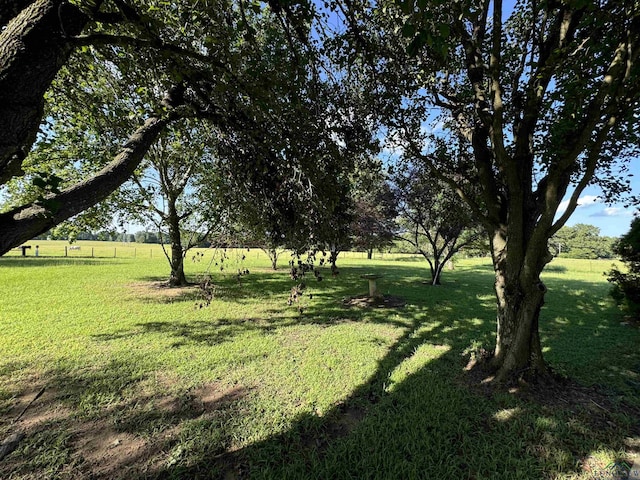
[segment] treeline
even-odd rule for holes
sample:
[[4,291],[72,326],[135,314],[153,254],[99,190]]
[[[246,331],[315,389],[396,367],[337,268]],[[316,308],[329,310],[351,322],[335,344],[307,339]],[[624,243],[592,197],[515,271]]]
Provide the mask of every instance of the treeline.
[[577,224],[570,227],[566,226],[561,228],[549,241],[549,250],[556,256],[567,258],[586,259],[608,259],[617,257],[615,247],[619,239],[616,237],[601,236],[599,228],[592,225],[582,224]]

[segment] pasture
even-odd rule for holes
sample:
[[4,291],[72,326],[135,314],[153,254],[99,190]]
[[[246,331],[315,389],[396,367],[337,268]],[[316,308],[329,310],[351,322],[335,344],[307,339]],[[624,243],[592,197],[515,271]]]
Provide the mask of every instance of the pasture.
[[[611,267],[609,261],[554,260],[543,276],[549,288],[541,319],[541,335],[547,361],[571,382],[548,389],[523,388],[496,390],[485,387],[464,370],[468,359],[480,348],[493,346],[495,319],[492,269],[487,259],[457,260],[454,271],[444,271],[442,287],[427,286],[428,266],[415,255],[386,255],[367,261],[361,253],[339,255],[340,274],[334,278],[325,266],[323,282],[306,279],[307,288],[299,304],[286,305],[293,282],[288,275],[286,253],[277,272],[269,270],[267,257],[258,250],[231,251],[222,263],[219,251],[205,250],[197,261],[186,258],[186,275],[193,281],[210,266],[214,286],[212,304],[203,308],[198,287],[171,290],[161,287],[169,268],[158,246],[77,242],[81,249],[64,253],[63,242],[31,242],[39,245],[39,258],[14,252],[0,259],[0,442],[18,431],[24,435],[15,450],[0,461],[0,479],[143,479],[147,478],[382,479],[578,479],[615,478],[616,474],[640,466],[640,329],[626,323],[610,299],[603,272]],[[406,306],[397,308],[369,308],[344,305],[343,299],[367,292],[364,273],[380,273],[379,288],[383,293],[404,298]],[[251,273],[237,277],[238,268]]]

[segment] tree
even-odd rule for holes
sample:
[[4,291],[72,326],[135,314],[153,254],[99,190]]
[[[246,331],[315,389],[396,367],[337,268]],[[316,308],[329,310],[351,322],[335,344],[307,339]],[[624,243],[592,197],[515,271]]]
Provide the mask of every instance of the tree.
[[145,231],[139,231],[135,233],[135,242],[140,243],[149,243],[154,244],[159,243],[158,236],[157,238],[157,233],[153,232]]
[[640,217],[636,216],[636,218],[632,221],[630,229],[620,240],[615,247],[615,251],[621,258],[627,268],[627,272],[621,272],[618,268],[613,268],[608,274],[608,279],[613,285],[611,294],[618,303],[623,303],[634,319],[640,320]]
[[609,237],[601,237],[599,228],[591,225],[582,224],[578,224],[572,227],[564,226],[550,239],[550,247],[556,256],[564,256],[572,258],[594,259],[601,258],[612,258],[614,239]]
[[[152,84],[135,84],[120,92],[135,101],[139,97],[148,97],[137,108],[121,114],[136,119],[135,128],[110,148],[114,159],[101,169],[88,172],[78,183],[61,185],[55,177],[43,177],[39,199],[34,202],[16,205],[0,214],[0,254],[38,234],[104,200],[131,176],[150,147],[167,125],[186,116],[203,119],[216,125],[226,133],[245,128],[261,131],[266,138],[268,126],[287,116],[282,106],[298,107],[295,89],[308,79],[314,64],[311,56],[299,63],[296,49],[313,51],[308,24],[312,15],[309,5],[272,2],[272,7],[242,1],[229,3],[207,0],[194,9],[191,2],[179,1],[168,3],[154,0],[132,3],[125,0],[70,2],[59,0],[20,0],[2,12],[3,29],[0,33],[1,68],[0,73],[0,185],[21,174],[43,119],[46,93],[62,67],[85,62],[88,73],[97,62],[108,62],[109,68],[123,74],[139,65],[157,80]],[[81,76],[68,84],[68,89],[90,97],[94,87]],[[87,112],[109,108],[108,104],[91,101],[85,104]],[[297,132],[280,130],[292,144]],[[266,50],[273,47],[272,38],[280,38],[282,48]],[[274,100],[281,102],[279,109],[274,106]]]
[[[203,178],[216,172],[202,171],[204,155],[211,155],[214,143],[211,133],[200,125],[200,129],[187,121],[168,129],[148,151],[139,172],[135,173],[132,181],[123,186],[118,205],[128,216],[136,221],[154,225],[162,242],[163,250],[170,266],[169,286],[183,286],[188,284],[184,271],[184,260],[189,250],[198,245],[209,236],[219,223],[219,213],[201,203],[198,197],[198,185],[204,183]],[[164,249],[165,237],[163,231],[167,232],[170,254]]]
[[[351,214],[350,177],[360,157],[369,156],[377,149],[377,142],[372,140],[372,127],[359,113],[362,105],[359,93],[351,90],[349,83],[337,83],[325,80],[322,75],[313,75],[303,81],[303,91],[294,97],[297,107],[295,111],[291,111],[289,98],[285,98],[273,115],[279,120],[270,122],[265,132],[257,128],[248,128],[221,137],[212,169],[220,172],[215,185],[210,185],[206,190],[213,194],[206,202],[220,202],[228,207],[230,224],[241,226],[249,235],[272,252],[284,246],[298,254],[308,250],[330,249],[333,268],[339,252],[348,245]],[[310,62],[304,58],[309,53],[299,52],[292,58],[282,51],[274,61],[279,62]],[[295,142],[290,141],[291,136],[283,135],[283,131],[295,132]],[[253,163],[247,164],[245,158],[251,158]],[[274,50],[281,48],[275,43]]]
[[330,185],[331,191],[325,191],[319,217],[312,228],[312,241],[309,247],[329,252],[329,263],[333,275],[339,274],[337,263],[339,253],[349,249],[352,241],[351,228],[354,216],[353,200],[351,190],[352,186],[349,178],[345,177],[335,178],[325,185]]
[[353,193],[354,201],[354,218],[351,224],[352,243],[357,249],[364,249],[367,253],[367,258],[371,260],[374,248],[380,250],[393,244],[396,227],[395,220],[397,213],[395,199],[379,161],[361,168],[358,171]]
[[[547,241],[563,226],[574,211],[587,185],[600,185],[608,199],[615,198],[629,186],[623,175],[629,169],[620,159],[633,157],[638,145],[640,82],[638,55],[640,51],[640,13],[637,2],[517,1],[512,12],[504,11],[502,0],[478,2],[386,2],[370,9],[364,4],[345,3],[350,48],[359,50],[379,101],[388,102],[377,110],[389,117],[389,127],[410,157],[421,161],[437,179],[447,184],[463,198],[489,234],[496,282],[497,332],[491,365],[495,368],[497,380],[548,378],[549,371],[543,358],[538,329],[540,312],[547,289],[539,275],[551,258]],[[471,160],[467,164],[467,156],[451,156],[448,162],[436,153],[442,143],[458,144]],[[483,191],[480,201],[468,193],[467,185],[479,185]],[[559,206],[567,196],[568,208],[556,218]],[[467,184],[459,182],[461,167],[464,174]]]
[[[3,59],[0,74],[0,119],[0,185],[21,174],[23,163],[36,139],[44,110],[45,94],[59,70],[69,59],[77,46],[76,41],[90,23],[104,17],[100,10],[103,2],[95,1],[82,7],[60,0],[15,1],[2,17],[4,27],[0,34],[0,50]],[[72,186],[60,190],[57,179],[49,178],[53,183],[42,183],[43,190],[40,201],[17,206],[1,214],[0,253],[5,253],[8,249],[45,231],[64,220],[83,211],[101,201],[127,179],[148,148],[166,125],[176,118],[175,103],[166,98],[164,109],[159,108],[153,113],[129,135],[109,165]],[[124,18],[124,12],[120,11],[110,15],[116,21]]]
[[393,179],[401,229],[405,232],[397,237],[412,245],[429,263],[432,285],[440,285],[443,268],[461,248],[475,243],[484,233],[476,220],[474,220],[470,209],[447,185],[433,177],[428,169],[422,164],[414,165],[408,164],[398,169]]

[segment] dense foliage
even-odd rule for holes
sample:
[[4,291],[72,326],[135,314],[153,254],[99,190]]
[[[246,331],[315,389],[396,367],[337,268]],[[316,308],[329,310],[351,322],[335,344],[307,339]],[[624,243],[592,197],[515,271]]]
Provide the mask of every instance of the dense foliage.
[[608,279],[613,285],[611,294],[619,304],[623,304],[633,318],[640,321],[640,217],[636,217],[633,221],[630,229],[620,240],[615,247],[615,251],[621,258],[626,268],[626,272],[614,267],[608,274]]
[[398,169],[393,177],[394,193],[398,207],[399,237],[413,247],[429,264],[432,285],[440,285],[442,272],[445,265],[461,249],[472,244],[486,235],[478,221],[474,219],[471,211],[467,204],[463,202],[447,184],[433,176],[423,164],[414,165],[409,163]]
[[564,225],[549,241],[551,250],[555,256],[560,256],[570,258],[588,259],[607,258],[613,258],[615,254],[614,249],[615,238],[600,236],[600,232],[599,228],[592,225],[578,224],[570,227]]

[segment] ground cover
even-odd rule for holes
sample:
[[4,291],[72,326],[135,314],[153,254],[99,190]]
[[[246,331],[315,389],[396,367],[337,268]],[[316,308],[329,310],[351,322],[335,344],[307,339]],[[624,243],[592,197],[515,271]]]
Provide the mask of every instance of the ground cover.
[[[555,260],[543,277],[550,288],[540,330],[547,358],[556,370],[574,380],[541,394],[534,387],[500,391],[488,389],[464,369],[470,355],[492,345],[495,316],[491,268],[486,259],[460,260],[453,271],[445,271],[441,288],[425,285],[429,268],[415,257],[387,255],[369,262],[358,254],[340,255],[340,274],[333,278],[327,268],[322,282],[309,281],[299,305],[286,306],[292,283],[283,257],[281,271],[269,271],[267,256],[256,250],[231,252],[223,262],[209,249],[199,261],[187,261],[187,275],[194,280],[210,265],[215,288],[211,305],[203,309],[197,287],[173,290],[161,287],[168,265],[159,255],[106,258],[48,256],[42,246],[43,257],[0,257],[0,441],[18,432],[24,435],[15,450],[0,462],[0,478],[383,478],[581,478],[610,478],[637,462],[640,445],[640,332],[624,321],[607,296],[608,286],[602,274],[611,262]],[[384,274],[378,283],[382,293],[404,298],[406,305],[400,308],[347,307],[343,299],[367,292],[362,273]],[[237,269],[251,272],[238,278]]]

